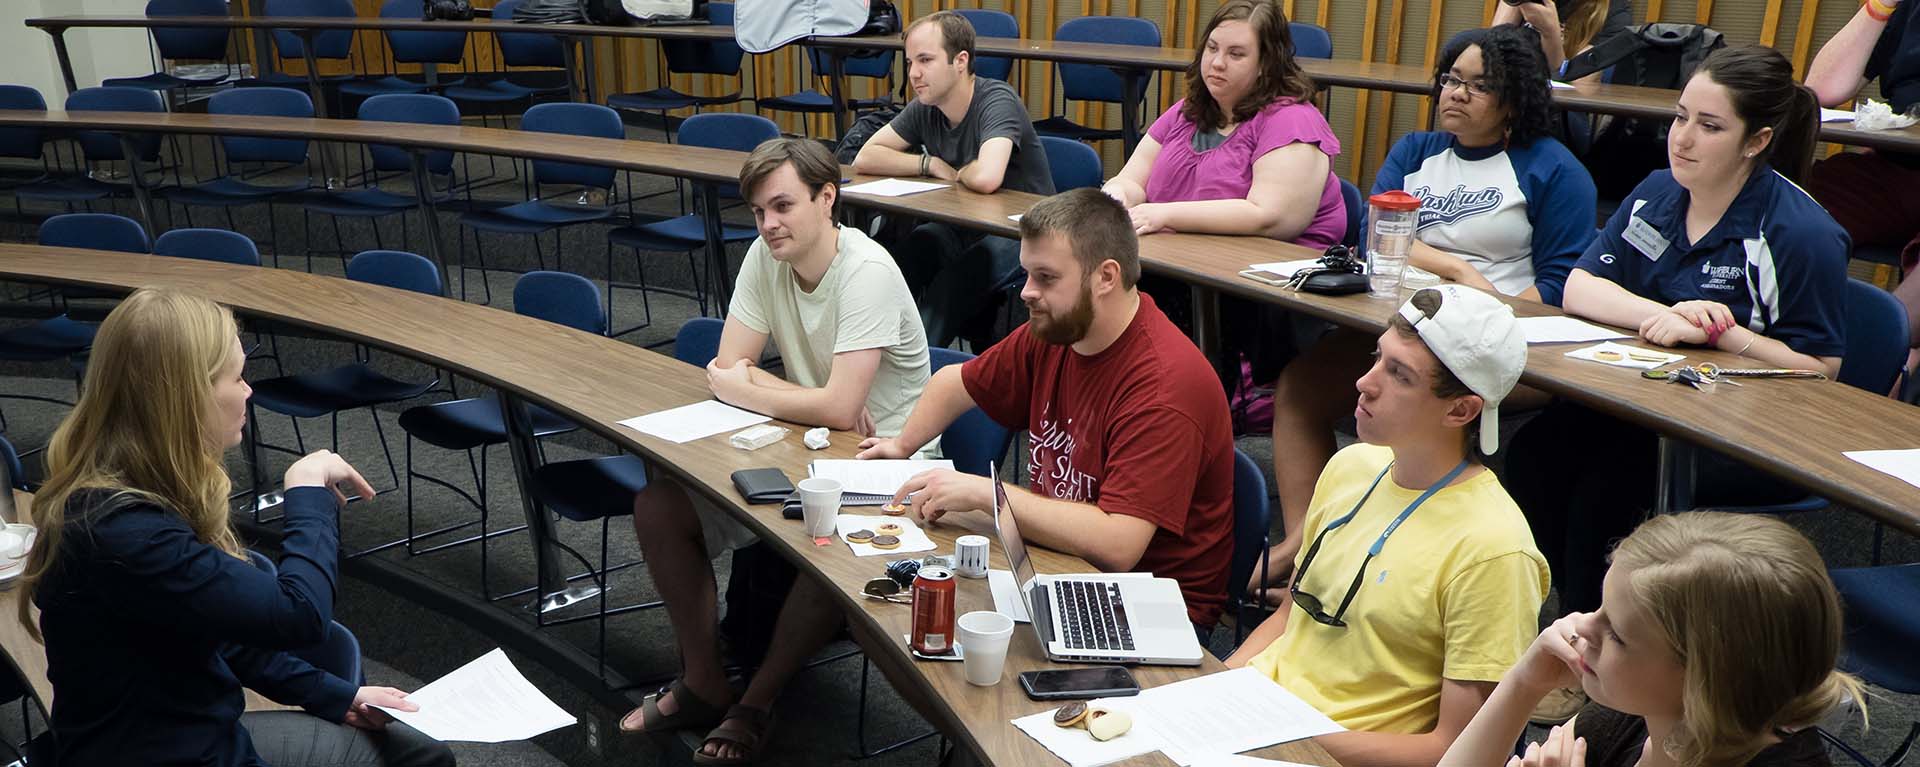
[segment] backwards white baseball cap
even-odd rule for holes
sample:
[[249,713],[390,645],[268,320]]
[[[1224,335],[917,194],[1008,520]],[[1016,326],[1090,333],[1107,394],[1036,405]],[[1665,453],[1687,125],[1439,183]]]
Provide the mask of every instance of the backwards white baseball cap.
[[[1511,308],[1485,292],[1460,285],[1444,285],[1420,290],[1398,310],[1401,317],[1409,322],[1441,363],[1485,403],[1480,419],[1480,443],[1482,452],[1490,455],[1498,450],[1498,406],[1517,384],[1527,361],[1527,343]],[[1414,304],[1425,293],[1438,293],[1439,303],[1431,317]]]

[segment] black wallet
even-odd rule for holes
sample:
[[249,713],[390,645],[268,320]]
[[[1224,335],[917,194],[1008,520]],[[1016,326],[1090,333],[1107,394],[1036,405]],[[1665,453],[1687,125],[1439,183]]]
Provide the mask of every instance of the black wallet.
[[791,480],[778,468],[758,468],[735,471],[730,476],[736,488],[749,503],[755,504],[784,502],[795,490]]
[[1343,245],[1336,244],[1327,248],[1315,266],[1299,270],[1286,286],[1294,290],[1327,295],[1344,295],[1365,292],[1369,289],[1369,279],[1365,273],[1365,267],[1350,249]]

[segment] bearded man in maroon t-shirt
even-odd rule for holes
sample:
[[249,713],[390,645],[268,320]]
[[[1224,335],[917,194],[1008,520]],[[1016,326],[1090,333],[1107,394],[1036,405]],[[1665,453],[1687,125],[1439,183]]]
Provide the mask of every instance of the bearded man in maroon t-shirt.
[[[860,458],[907,458],[975,405],[1000,424],[1029,433],[1031,491],[1008,487],[1020,531],[1032,543],[1081,557],[1105,572],[1146,572],[1178,581],[1196,631],[1210,632],[1225,601],[1232,538],[1233,446],[1227,401],[1209,362],[1136,285],[1139,275],[1138,242],[1126,209],[1098,190],[1077,189],[1042,200],[1022,216],[1020,263],[1029,274],[1021,294],[1032,319],[975,360],[934,374],[898,437],[864,441]],[[898,501],[911,497],[912,512],[929,521],[948,513],[981,513],[993,507],[995,494],[989,478],[938,469],[917,475],[900,489]]]

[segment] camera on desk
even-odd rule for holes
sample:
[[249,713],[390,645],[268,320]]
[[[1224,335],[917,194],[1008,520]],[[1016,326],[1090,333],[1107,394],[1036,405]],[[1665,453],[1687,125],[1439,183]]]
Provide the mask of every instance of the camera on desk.
[[470,0],[423,0],[423,19],[428,21],[439,20],[470,21],[476,16]]

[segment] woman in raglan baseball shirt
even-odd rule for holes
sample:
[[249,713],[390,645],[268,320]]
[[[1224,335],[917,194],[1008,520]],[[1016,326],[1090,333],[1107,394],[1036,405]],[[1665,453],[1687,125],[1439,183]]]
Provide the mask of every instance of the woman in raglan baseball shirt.
[[[1435,70],[1436,131],[1410,133],[1396,143],[1378,174],[1372,193],[1404,191],[1422,200],[1409,269],[1484,290],[1559,305],[1565,277],[1594,236],[1597,196],[1590,174],[1565,147],[1549,135],[1551,96],[1538,32],[1522,25],[1502,25],[1461,35],[1444,50]],[[1373,337],[1349,330],[1334,330],[1286,367],[1276,387],[1273,428],[1277,489],[1288,537],[1269,552],[1270,585],[1282,584],[1299,548],[1298,529],[1318,478],[1334,450],[1333,423],[1353,411],[1357,394],[1353,383],[1372,365]]]

